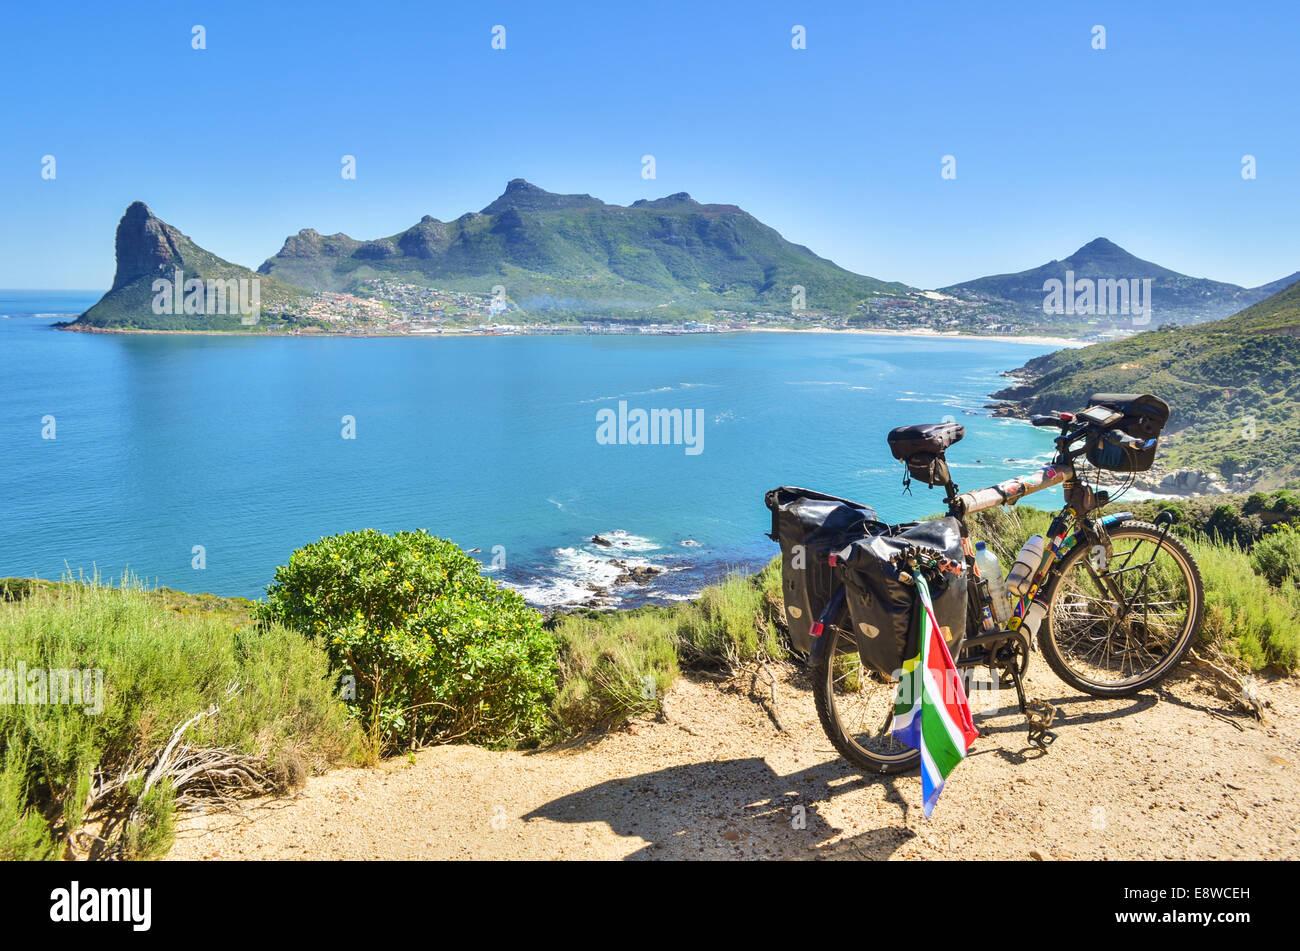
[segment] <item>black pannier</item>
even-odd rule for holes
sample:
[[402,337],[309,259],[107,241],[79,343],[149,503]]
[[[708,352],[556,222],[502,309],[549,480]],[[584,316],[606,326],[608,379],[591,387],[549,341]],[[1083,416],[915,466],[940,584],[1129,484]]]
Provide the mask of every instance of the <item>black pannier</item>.
[[892,533],[859,538],[836,555],[836,573],[845,586],[851,625],[863,663],[883,675],[896,677],[904,661],[918,653],[916,610],[921,610],[916,586],[900,581],[897,568],[888,560],[906,546],[931,547],[962,567],[960,576],[945,572],[930,587],[936,617],[954,658],[959,654],[966,630],[967,598],[967,577],[958,520],[949,516],[903,527]]
[[[1123,418],[1114,427],[1135,438],[1143,440],[1158,438],[1169,418],[1170,408],[1166,402],[1152,395],[1118,394],[1093,394],[1090,399],[1090,406],[1104,406],[1122,414]],[[1144,471],[1149,465],[1139,469],[1121,471]]]
[[1117,432],[1107,432],[1087,451],[1087,459],[1094,466],[1101,469],[1126,473],[1144,472],[1152,468],[1156,454],[1158,440],[1154,438],[1139,438],[1127,437]]
[[[830,600],[837,585],[827,556],[864,536],[888,530],[870,507],[852,501],[802,488],[783,486],[766,493],[765,500],[772,516],[771,538],[780,544],[782,561],[782,588],[788,629],[792,646],[802,652],[810,652],[812,644],[810,628]],[[848,629],[847,605],[830,623]]]
[[888,435],[887,439],[892,455],[906,464],[909,476],[926,482],[929,486],[951,482],[950,472],[945,457],[946,448],[960,440],[965,434],[964,426],[955,422],[944,422],[935,424],[923,424],[895,428]]

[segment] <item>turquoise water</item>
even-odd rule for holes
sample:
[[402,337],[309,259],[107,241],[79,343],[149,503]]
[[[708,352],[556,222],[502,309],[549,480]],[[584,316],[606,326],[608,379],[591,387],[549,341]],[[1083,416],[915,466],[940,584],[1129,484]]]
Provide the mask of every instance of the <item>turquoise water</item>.
[[[888,455],[884,436],[892,426],[956,417],[968,436],[949,453],[962,488],[991,484],[1048,457],[1051,437],[1020,422],[988,418],[982,407],[1005,371],[1050,348],[1039,344],[838,334],[327,339],[84,335],[51,331],[47,317],[0,319],[0,479],[5,501],[0,527],[0,575],[59,577],[69,569],[118,578],[126,569],[153,584],[256,598],[294,548],[328,534],[369,527],[387,531],[422,527],[505,563],[495,573],[539,604],[579,601],[623,572],[613,561],[668,569],[648,586],[622,585],[609,591],[617,604],[682,597],[733,567],[755,567],[774,555],[762,494],[780,483],[801,485],[866,501],[890,521],[919,517],[939,509],[939,495],[920,486],[903,496],[900,467]],[[603,445],[596,440],[598,410],[628,408],[703,411],[702,452],[683,445]],[[355,439],[342,439],[345,415],[355,418]],[[42,439],[46,416],[54,417],[55,439]],[[207,567],[195,569],[194,546],[203,546]],[[589,542],[598,532],[615,542],[610,549]]]

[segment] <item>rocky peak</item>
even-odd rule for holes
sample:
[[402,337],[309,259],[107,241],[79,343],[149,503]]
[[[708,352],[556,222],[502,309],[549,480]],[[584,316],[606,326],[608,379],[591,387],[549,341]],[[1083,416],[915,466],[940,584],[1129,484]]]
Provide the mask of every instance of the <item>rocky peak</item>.
[[509,181],[502,195],[482,210],[482,214],[497,215],[509,210],[522,211],[538,211],[557,210],[590,207],[601,207],[604,203],[587,194],[563,195],[549,192],[520,178]]
[[112,289],[116,290],[144,276],[156,274],[182,258],[176,243],[180,233],[155,216],[143,202],[137,201],[129,205],[119,223],[116,234],[116,261],[117,267]]

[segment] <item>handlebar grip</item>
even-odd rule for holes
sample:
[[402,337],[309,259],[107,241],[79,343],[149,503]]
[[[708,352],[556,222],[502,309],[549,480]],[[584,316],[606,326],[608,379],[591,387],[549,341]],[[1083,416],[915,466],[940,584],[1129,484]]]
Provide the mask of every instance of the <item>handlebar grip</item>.
[[1138,448],[1145,448],[1155,440],[1145,439],[1130,436],[1117,430],[1108,430],[1105,434],[1106,440],[1119,445],[1128,446],[1132,446]]

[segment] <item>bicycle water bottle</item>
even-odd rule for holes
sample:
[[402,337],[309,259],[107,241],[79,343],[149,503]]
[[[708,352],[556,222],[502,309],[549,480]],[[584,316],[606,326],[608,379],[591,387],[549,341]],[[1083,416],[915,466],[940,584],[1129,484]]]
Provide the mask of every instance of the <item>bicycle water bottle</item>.
[[976,564],[980,577],[986,581],[991,601],[991,609],[995,620],[1000,624],[1005,624],[1011,614],[1011,607],[1004,580],[996,554],[988,549],[985,542],[977,542],[976,547]]
[[1020,551],[1016,561],[1006,579],[1006,588],[1013,597],[1019,598],[1027,594],[1040,565],[1045,551],[1045,541],[1042,535],[1033,535],[1026,542]]

